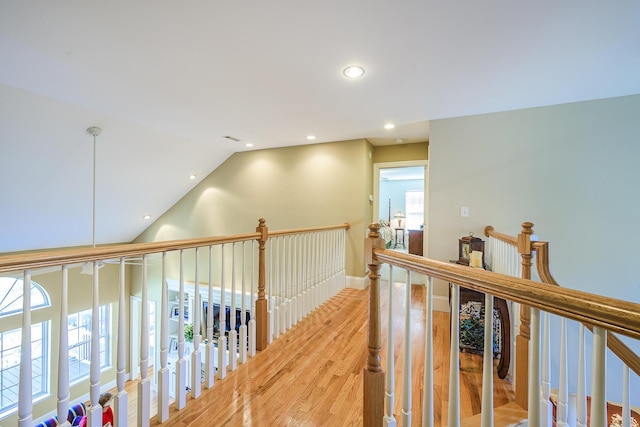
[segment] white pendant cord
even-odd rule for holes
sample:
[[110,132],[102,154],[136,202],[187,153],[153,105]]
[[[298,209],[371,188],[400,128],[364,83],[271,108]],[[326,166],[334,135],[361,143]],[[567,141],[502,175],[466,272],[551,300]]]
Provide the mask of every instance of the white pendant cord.
[[93,189],[92,194],[93,198],[92,213],[92,244],[95,249],[96,243],[96,134],[94,131],[93,136]]

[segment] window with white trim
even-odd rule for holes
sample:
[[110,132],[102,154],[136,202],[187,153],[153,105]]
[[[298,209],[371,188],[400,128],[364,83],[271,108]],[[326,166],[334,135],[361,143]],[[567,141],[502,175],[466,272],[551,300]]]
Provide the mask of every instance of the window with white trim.
[[424,223],[424,191],[406,191],[405,194],[406,218],[407,229],[412,230],[419,230]]
[[[2,330],[0,326],[0,414],[4,415],[16,410],[18,403],[20,376],[20,370],[22,335],[22,328]],[[31,324],[32,387],[32,396],[34,400],[49,393],[49,321]],[[5,277],[0,277],[0,318],[7,318],[21,316],[23,309],[23,289],[24,283],[21,278]],[[41,286],[31,281],[31,311],[50,306],[49,296]]]
[[[89,377],[91,356],[92,318],[92,309],[82,311],[68,315],[69,375],[69,382],[73,383]],[[99,307],[100,361],[100,367],[103,368],[110,366],[109,348],[109,338],[110,314],[109,305],[104,305]]]

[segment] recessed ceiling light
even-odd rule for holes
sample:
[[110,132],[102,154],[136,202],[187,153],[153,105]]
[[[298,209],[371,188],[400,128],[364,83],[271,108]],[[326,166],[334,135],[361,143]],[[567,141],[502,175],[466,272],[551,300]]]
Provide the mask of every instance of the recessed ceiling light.
[[343,74],[348,78],[355,79],[360,77],[364,74],[364,70],[365,69],[360,66],[354,65],[352,65],[347,67],[343,70]]
[[384,128],[389,130],[390,129],[396,128],[394,127],[396,126],[392,123],[388,123],[384,125]]
[[147,214],[147,216],[146,214],[143,218],[144,220],[148,220],[152,217],[151,216]]
[[248,147],[252,147],[255,146],[251,143],[246,143],[245,146]]
[[404,140],[405,139],[399,138],[394,141],[399,144],[400,144],[404,142]]
[[313,135],[309,135],[305,138],[308,140],[314,140],[317,138]]
[[190,180],[194,180],[196,177],[196,175],[194,174],[190,174],[189,177]]

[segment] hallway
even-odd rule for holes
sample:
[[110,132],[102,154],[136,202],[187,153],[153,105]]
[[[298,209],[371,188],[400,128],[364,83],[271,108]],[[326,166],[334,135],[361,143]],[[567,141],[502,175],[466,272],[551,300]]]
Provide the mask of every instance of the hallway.
[[[368,291],[346,289],[258,354],[246,365],[242,365],[223,380],[218,380],[212,389],[204,390],[200,399],[187,398],[188,406],[180,412],[171,407],[168,426],[259,426],[362,426],[362,376],[366,355]],[[447,407],[447,398],[449,331],[448,314],[436,312],[434,316],[434,349],[436,426],[447,421],[440,416]],[[412,315],[413,415],[414,425],[419,425],[421,416],[423,343],[422,332],[424,328],[423,287],[414,285],[412,292]],[[479,412],[482,363],[480,356],[463,353],[461,357],[462,419]],[[396,284],[394,293],[395,309],[395,349],[402,348],[403,342],[399,333],[404,329],[404,310],[400,307],[405,286]],[[512,400],[511,385],[495,377],[495,407]],[[398,421],[401,408],[401,377],[402,355],[396,354],[396,397],[395,416]],[[137,396],[134,382],[127,383],[130,408],[135,408]],[[384,347],[387,325],[383,319],[383,370],[385,365]],[[387,285],[382,285],[382,299],[386,305]],[[135,413],[130,413],[128,425],[136,425]],[[151,425],[160,425],[152,419]]]

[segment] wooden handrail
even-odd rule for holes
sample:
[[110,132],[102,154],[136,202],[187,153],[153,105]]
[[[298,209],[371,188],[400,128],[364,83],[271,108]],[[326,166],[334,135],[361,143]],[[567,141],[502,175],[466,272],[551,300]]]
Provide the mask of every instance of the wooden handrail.
[[302,234],[315,232],[320,231],[336,230],[341,229],[350,230],[350,224],[346,222],[344,224],[332,226],[313,227],[309,228],[293,229],[281,230],[269,232],[269,237],[278,237],[295,234]]
[[553,288],[541,287],[538,282],[503,275],[489,271],[481,270],[384,249],[373,249],[374,256],[379,261],[454,283],[481,292],[486,293],[533,307],[570,319],[601,327],[635,339],[640,339],[640,304],[625,301],[561,287]]
[[486,226],[484,230],[484,233],[486,237],[493,237],[506,243],[510,244],[514,246],[517,246],[517,238],[498,232],[495,231],[493,226]]
[[78,248],[51,250],[47,251],[0,256],[0,273],[22,270],[47,267],[117,258],[136,256],[155,253],[236,242],[255,240],[261,237],[261,233],[240,234],[231,236],[224,236],[145,243],[122,244],[89,248]]

